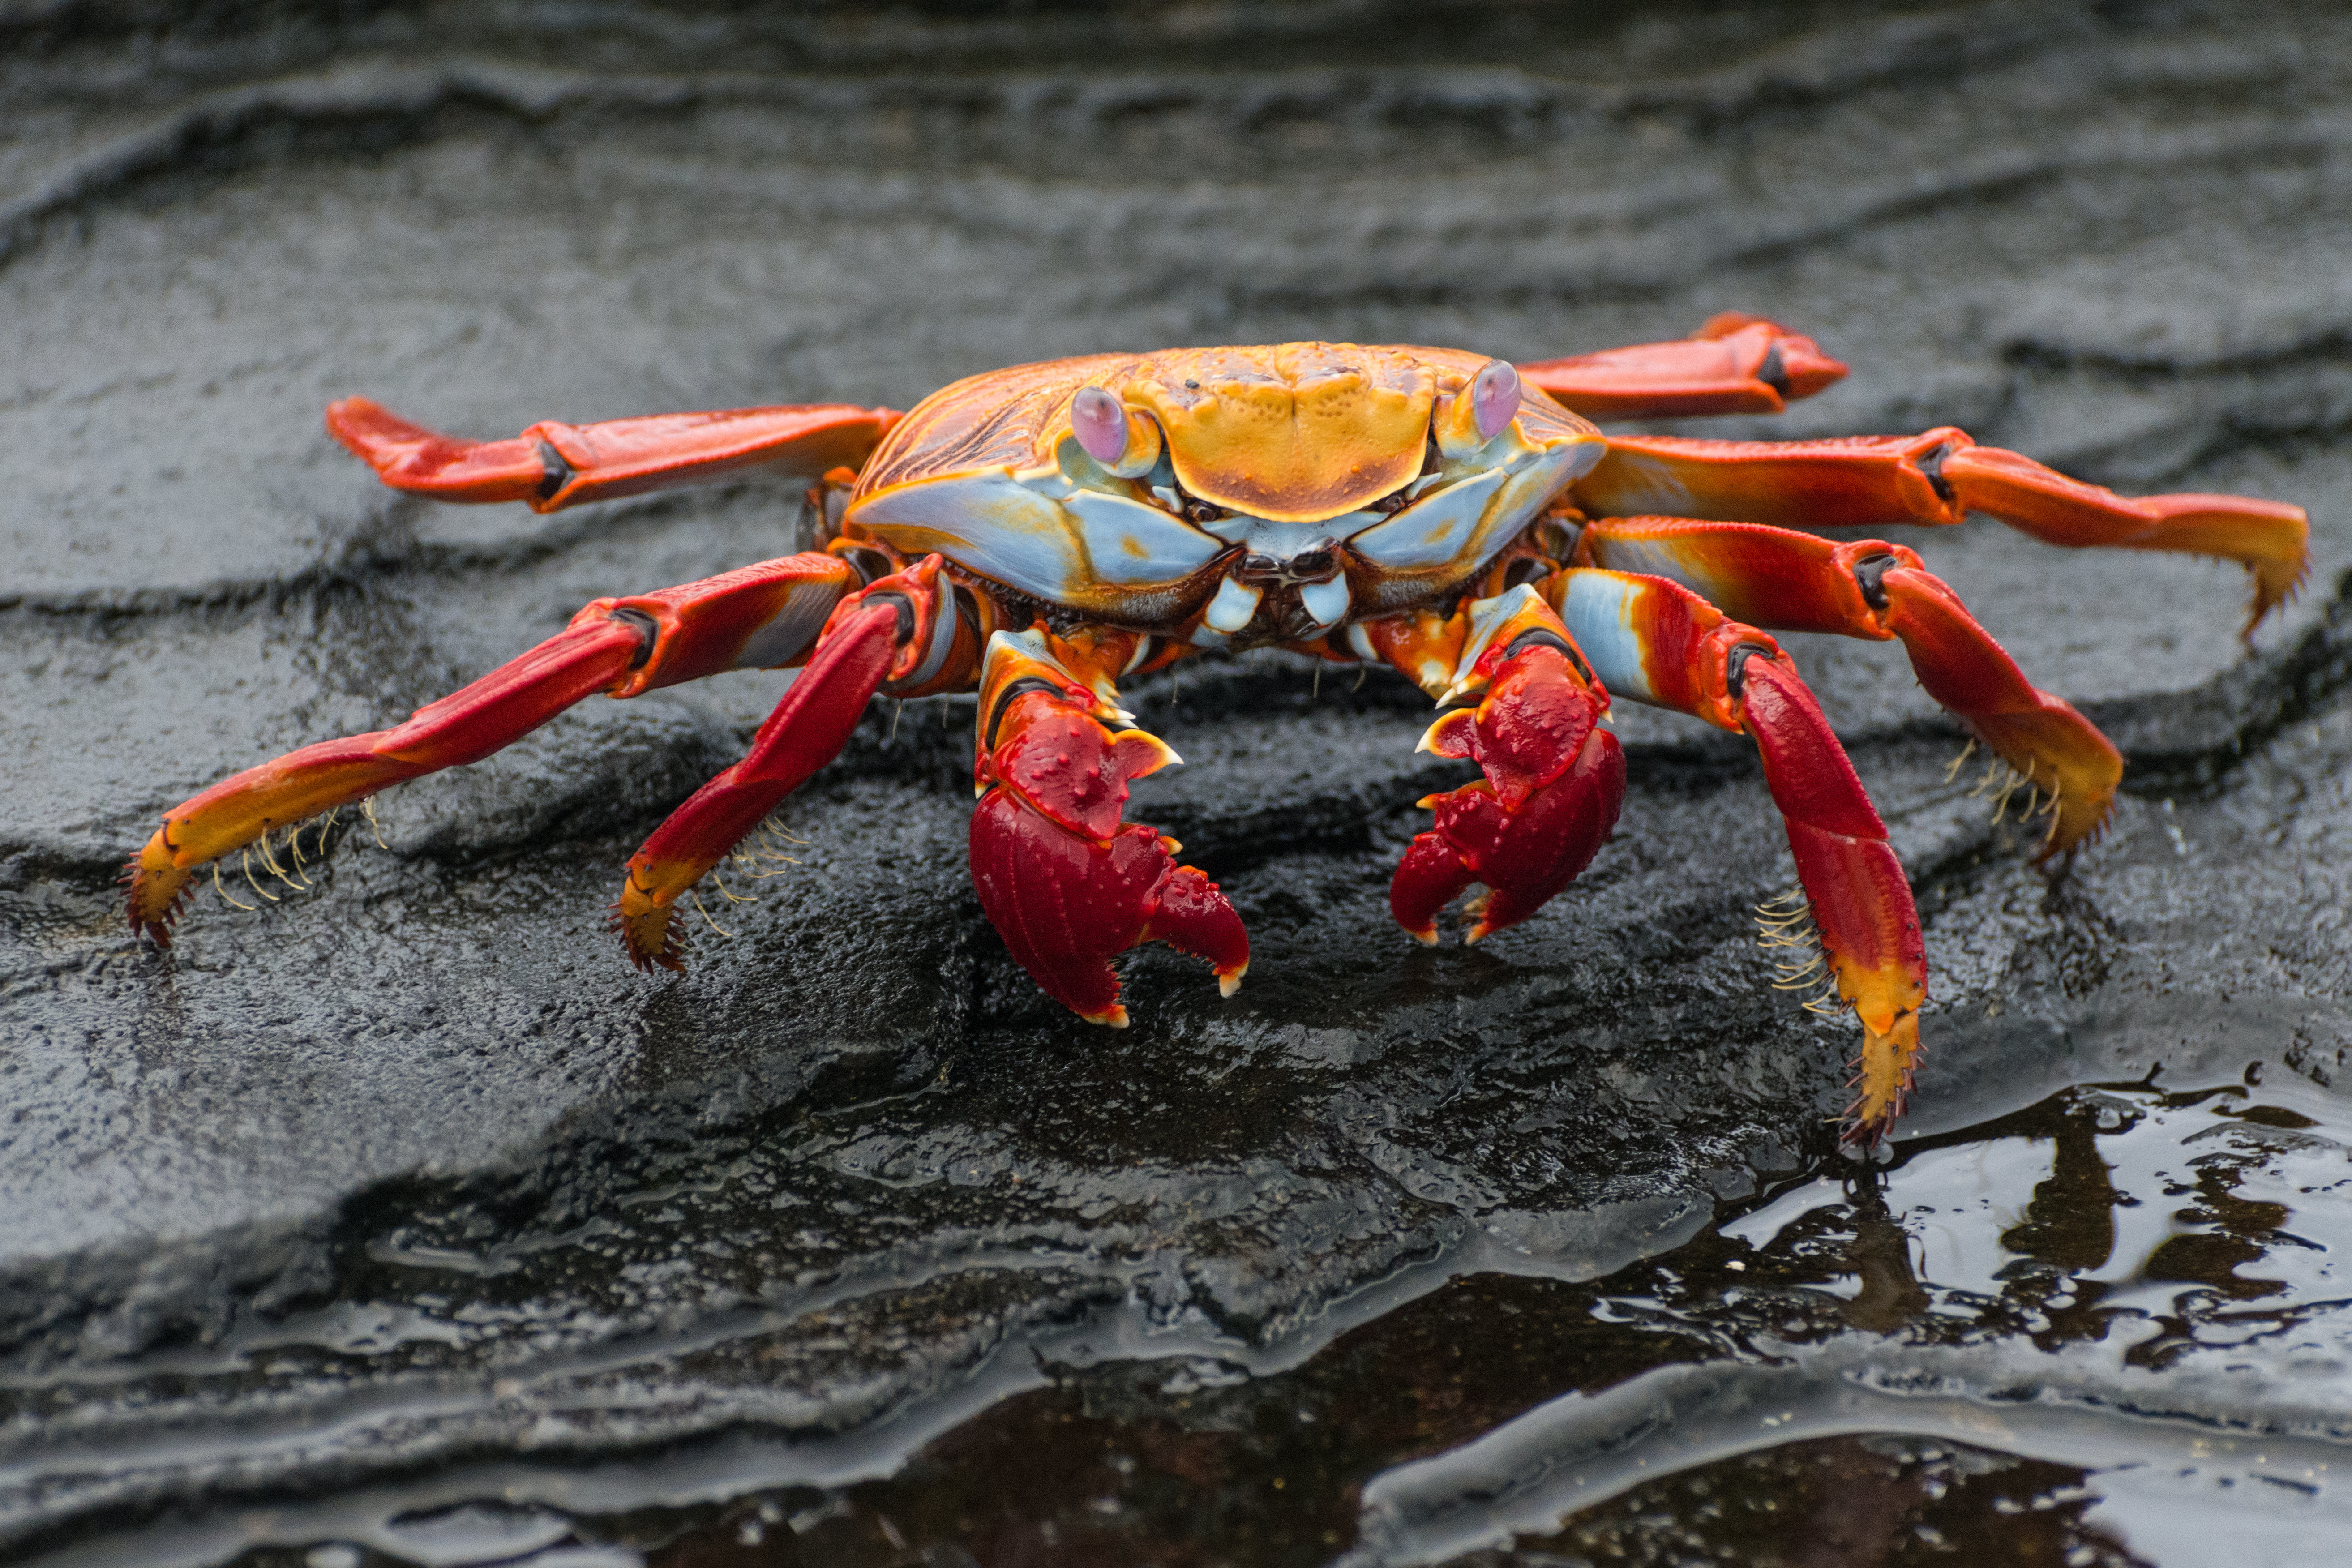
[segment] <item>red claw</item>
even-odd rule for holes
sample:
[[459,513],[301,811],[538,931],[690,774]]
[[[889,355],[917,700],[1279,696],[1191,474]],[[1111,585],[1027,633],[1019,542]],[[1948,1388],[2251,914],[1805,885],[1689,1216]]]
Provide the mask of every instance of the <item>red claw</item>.
[[1597,724],[1607,700],[1571,674],[1566,655],[1540,642],[1502,662],[1477,709],[1458,709],[1440,718],[1424,744],[1440,754],[1477,760],[1486,778],[1421,802],[1436,812],[1433,829],[1417,837],[1396,870],[1391,891],[1391,912],[1407,931],[1424,943],[1436,943],[1435,915],[1475,882],[1488,889],[1464,940],[1472,943],[1528,918],[1585,869],[1613,825],[1622,802],[1626,771],[1616,737]]
[[1240,919],[1217,887],[1195,868],[1175,866],[1168,842],[1142,825],[1124,825],[1106,842],[1066,831],[1029,807],[1011,790],[992,790],[973,814],[970,847],[972,875],[984,910],[1014,957],[1047,994],[1089,1021],[1123,1028],[1128,1020],[1110,958],[1142,942],[1158,939],[1213,964],[1223,994],[1231,995],[1248,966],[1248,942]]
[[1179,759],[1162,742],[1140,730],[1108,730],[1102,720],[1125,718],[1066,671],[1042,640],[999,638],[982,688],[983,710],[994,715],[974,770],[982,796],[970,828],[971,869],[984,911],[1015,958],[1048,994],[1092,1022],[1121,1027],[1128,1022],[1111,958],[1144,942],[1160,941],[1213,963],[1223,995],[1233,994],[1249,964],[1248,940],[1239,917],[1213,882],[1196,868],[1174,864],[1177,845],[1146,826],[1120,821],[1131,782]]

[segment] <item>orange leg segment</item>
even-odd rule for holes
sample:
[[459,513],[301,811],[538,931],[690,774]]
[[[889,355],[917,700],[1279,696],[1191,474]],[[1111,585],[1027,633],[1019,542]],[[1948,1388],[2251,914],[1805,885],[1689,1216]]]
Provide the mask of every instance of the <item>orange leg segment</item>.
[[1813,341],[1757,316],[1727,312],[1711,319],[1694,337],[1681,342],[1648,344],[1520,364],[1522,378],[1578,414],[1592,419],[1628,419],[1781,412],[1788,401],[1813,395],[1845,376],[1846,366],[1822,353]]
[[272,855],[268,836],[408,779],[480,761],[597,691],[621,698],[733,668],[786,666],[803,658],[834,605],[858,580],[850,566],[833,556],[803,553],[651,595],[599,600],[582,609],[566,630],[452,695],[427,705],[394,729],[313,744],[237,774],[173,808],[131,864],[127,904],[131,925],[163,944],[198,869],[259,840],[266,860]]
[[1981,447],[1957,428],[1942,427],[1912,437],[1864,437],[1795,442],[1729,442],[1657,437],[1612,437],[1608,456],[1572,488],[1575,504],[1593,517],[1672,516],[1805,528],[1957,523],[1977,510],[2046,542],[2071,547],[2104,546],[2192,553],[2239,561],[2254,577],[2247,633],[2297,588],[2308,570],[2308,522],[2302,508],[2254,499],[2202,493],[2130,498],[2064,476],[2011,451]]
[[[1787,833],[1830,982],[1864,1026],[1845,1140],[1861,1146],[1874,1144],[1901,1115],[1918,1060],[1917,1012],[1927,996],[1924,939],[1910,889],[1880,819],[1813,697],[1769,636],[1729,618],[1689,590],[1657,577],[1573,567],[1547,577],[1541,589],[1612,693],[1685,711],[1753,739]],[[1794,914],[1782,921],[1773,945],[1796,946],[1807,939],[1803,921]],[[1811,963],[1794,972],[1790,984],[1808,984]]]
[[1129,782],[1181,759],[1158,738],[1127,726],[1133,717],[1117,707],[1108,674],[1124,667],[1136,647],[1136,634],[1091,632],[1066,641],[1041,628],[992,637],[981,685],[975,784],[980,798],[970,829],[971,870],[983,910],[1013,956],[1046,993],[1089,1021],[1122,1028],[1128,1022],[1111,958],[1142,942],[1159,941],[1213,963],[1223,994],[1231,996],[1248,967],[1249,943],[1240,919],[1215,884],[1197,868],[1174,864],[1181,846],[1144,826],[1121,821]]
[[478,442],[446,437],[400,418],[368,399],[353,397],[331,405],[325,419],[330,432],[394,489],[456,502],[525,501],[541,514],[589,501],[714,480],[743,468],[765,466],[812,478],[837,466],[861,465],[900,416],[895,411],[843,405],[791,405],[634,417],[583,426],[541,421],[511,439]]
[[1876,540],[1841,543],[1778,528],[1662,518],[1609,519],[1586,527],[1578,544],[1578,563],[1665,577],[1694,591],[1731,616],[1770,630],[1826,632],[1874,640],[1901,638],[1922,686],[2050,806],[2050,828],[2037,859],[2071,851],[2097,833],[2107,817],[2124,766],[2120,753],[2090,722],[2063,700],[2036,689],[1946,584],[1925,570],[1915,552]]

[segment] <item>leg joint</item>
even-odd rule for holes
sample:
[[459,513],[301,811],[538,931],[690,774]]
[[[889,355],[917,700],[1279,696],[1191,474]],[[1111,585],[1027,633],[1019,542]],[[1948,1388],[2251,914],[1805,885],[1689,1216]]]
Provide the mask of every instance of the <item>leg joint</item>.
[[552,443],[542,437],[537,441],[537,454],[542,466],[543,474],[535,489],[535,498],[541,502],[552,500],[575,478],[575,470]]
[[1547,627],[1534,626],[1520,632],[1507,644],[1499,664],[1507,664],[1528,648],[1538,647],[1550,647],[1561,653],[1580,679],[1587,685],[1596,684],[1596,677],[1581,653],[1570,640]]
[[646,611],[630,607],[616,607],[608,611],[605,619],[629,626],[638,633],[638,644],[626,668],[632,671],[642,669],[652,658],[659,639],[660,626],[655,616]]
[[1885,612],[1890,606],[1884,581],[1886,572],[1906,563],[1893,553],[1874,553],[1854,561],[1851,569],[1865,603],[1874,611]]
[[1769,660],[1777,657],[1777,649],[1762,643],[1743,641],[1734,645],[1727,653],[1725,666],[1725,681],[1727,693],[1732,701],[1737,702],[1742,699],[1745,683],[1747,664],[1753,658],[1761,656]]
[[1916,458],[1916,468],[1927,481],[1937,497],[1948,506],[1958,504],[1954,488],[1942,471],[1944,464],[1960,447],[1960,442],[1947,440]]
[[1021,696],[1033,692],[1044,692],[1066,701],[1066,692],[1061,685],[1050,679],[1036,676],[1023,676],[1006,683],[996,696],[984,724],[981,745],[982,752],[992,750],[996,742],[998,730],[1008,709]]

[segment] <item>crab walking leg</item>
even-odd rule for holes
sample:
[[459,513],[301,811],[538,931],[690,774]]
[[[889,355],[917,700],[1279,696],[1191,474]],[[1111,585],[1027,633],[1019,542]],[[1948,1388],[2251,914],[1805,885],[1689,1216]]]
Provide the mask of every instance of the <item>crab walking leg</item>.
[[330,432],[348,449],[369,463],[387,486],[449,502],[524,501],[542,514],[583,502],[711,481],[747,467],[765,466],[812,478],[837,466],[859,466],[899,417],[897,411],[842,405],[790,405],[633,417],[578,426],[547,420],[508,440],[478,442],[446,437],[403,419],[368,399],[352,397],[331,405],[325,418]]
[[1223,995],[1232,996],[1249,964],[1248,941],[1241,921],[1214,882],[1195,868],[1174,864],[1181,846],[1141,825],[1121,821],[1129,782],[1181,759],[1118,707],[1110,676],[1131,662],[1140,640],[1133,633],[1083,631],[1066,641],[1041,628],[992,636],[982,679],[975,787],[980,798],[970,829],[971,870],[983,910],[1013,956],[1049,995],[1091,1022],[1124,1028],[1128,1021],[1111,957],[1155,939],[1213,964]]
[[794,683],[761,726],[747,756],[705,784],[662,823],[631,858],[614,922],[632,962],[640,969],[684,970],[684,936],[672,926],[673,906],[793,790],[839,753],[872,697],[888,683],[907,689],[936,676],[940,652],[953,644],[956,615],[940,578],[942,558],[935,553],[904,571],[880,578],[835,605]]
[[1625,419],[1781,412],[1789,401],[1811,395],[1846,376],[1846,366],[1822,353],[1814,342],[1759,317],[1732,311],[1713,317],[1692,338],[1680,342],[1647,344],[1519,364],[1522,379],[1588,419]]
[[1836,994],[1855,1009],[1865,1033],[1845,1139],[1864,1147],[1874,1143],[1901,1114],[1920,1056],[1916,1016],[1926,996],[1925,943],[1910,889],[1877,814],[1811,693],[1769,636],[1730,618],[1686,589],[1661,578],[1573,567],[1546,578],[1543,590],[1612,692],[1685,712],[1755,740],[1773,799],[1780,811]]
[[2250,569],[2254,584],[2245,634],[2296,590],[2308,570],[2308,525],[2305,510],[2293,505],[2230,495],[2190,493],[2130,498],[2069,478],[2013,452],[1978,446],[1958,428],[1941,427],[1918,435],[1785,442],[1735,442],[1655,437],[1613,437],[1602,460],[1572,488],[1573,502],[1590,515],[1626,517],[1654,514],[1804,528],[1958,523],[1976,510],[2046,542],[2069,547],[2104,546],[2198,554],[2237,561]]
[[1624,792],[1624,762],[1616,737],[1598,725],[1609,699],[1559,617],[1530,585],[1473,603],[1449,618],[1424,613],[1369,623],[1360,628],[1363,651],[1402,668],[1444,705],[1419,749],[1479,763],[1484,778],[1418,803],[1436,813],[1432,829],[1414,837],[1391,880],[1391,910],[1402,928],[1425,944],[1437,943],[1436,914],[1475,883],[1487,889],[1472,906],[1467,944],[1528,919],[1585,868],[1617,819]]
[[1878,540],[1837,543],[1811,535],[1750,524],[1636,518],[1608,520],[1587,526],[1579,540],[1577,563],[1664,577],[1689,588],[1730,616],[1772,630],[1824,632],[1875,640],[1901,639],[1921,685],[2050,805],[2050,827],[2036,859],[2068,852],[2095,835],[2106,821],[2124,763],[2115,746],[2070,704],[2033,687],[2006,652],[1974,619],[1950,588],[1927,571],[1914,551]]
[[133,928],[167,945],[172,922],[196,871],[207,863],[327,810],[357,802],[393,784],[486,758],[597,691],[622,698],[726,669],[790,665],[804,654],[836,602],[859,580],[847,563],[812,552],[788,557],[655,594],[595,601],[578,613],[565,631],[390,730],[317,743],[238,773],[173,808],[131,864],[127,911]]

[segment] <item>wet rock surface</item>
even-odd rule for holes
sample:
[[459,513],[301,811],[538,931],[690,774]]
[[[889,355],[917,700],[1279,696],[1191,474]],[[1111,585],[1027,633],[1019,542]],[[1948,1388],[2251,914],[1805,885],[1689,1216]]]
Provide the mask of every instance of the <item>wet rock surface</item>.
[[[1010,1561],[953,1499],[1075,1422],[1162,1490],[1125,1539],[1175,1561],[1431,1561],[1465,1552],[1753,1551],[1635,1541],[1648,1511],[1546,1477],[1654,1407],[1703,1435],[1786,1396],[1787,1447],[1676,1450],[1707,1485],[1876,1498],[1898,1522],[1933,1483],[2165,1463],[2174,1423],[2330,1446],[2346,1346],[2322,1278],[2284,1280],[2292,1331],[2242,1327],[2231,1268],[2352,1241],[2330,1208],[2347,1016],[2352,413],[2350,51],[2341,15],[1995,5],[1675,13],[1473,8],[721,14],[520,5],[355,13],[331,37],[292,10],[0,9],[0,1541],[10,1552],[215,1561],[341,1539],[413,1563],[670,1552],[677,1561]],[[684,980],[640,981],[602,928],[624,858],[661,815],[738,752],[779,689],[758,674],[579,710],[485,765],[405,786],[310,840],[302,890],[233,871],[160,956],[122,935],[110,881],[163,809],[223,774],[304,742],[384,724],[557,628],[583,600],[692,579],[789,547],[793,498],[758,482],[543,518],[394,499],[321,435],[319,408],[354,391],[453,431],[791,398],[894,404],[986,366],[1105,347],[1307,336],[1441,342],[1525,357],[1678,334],[1719,308],[1760,309],[1819,334],[1857,374],[1758,434],[1906,429],[1948,421],[2119,488],[2246,490],[2311,509],[2314,584],[2244,651],[2234,569],[2047,550],[1982,521],[1913,542],[2041,682],[2081,702],[2133,759],[2109,837],[2054,889],[1947,763],[1959,744],[1890,648],[1791,639],[1887,817],[1927,915],[1934,997],[1914,1139],[1879,1197],[1822,1192],[1849,1034],[1772,989],[1748,910],[1792,880],[1762,780],[1739,742],[1620,704],[1633,785],[1618,836],[1542,918],[1475,951],[1415,949],[1385,914],[1387,872],[1454,767],[1418,754],[1419,696],[1266,658],[1143,683],[1129,702],[1191,762],[1139,787],[1133,815],[1181,837],[1250,922],[1253,973],[1230,1003],[1190,961],[1140,954],[1124,1034],[1056,1016],[987,931],[964,872],[970,701],[873,713],[845,758],[787,806],[791,860],[713,913]],[[1938,1147],[2012,1151],[1990,1201],[2081,1211],[2102,1152],[2161,1122],[2182,1152],[2108,1183],[2179,1233],[2039,1241],[2010,1211],[1970,1213],[1966,1268],[1906,1261],[1959,1176],[1906,1188]],[[2294,1191],[2243,1199],[2182,1142],[2221,1112],[2080,1083],[2233,1084],[2259,1060],[2279,1145],[2240,1164]],[[1364,1414],[1451,1356],[1486,1387],[1444,1421]],[[2167,1556],[2086,1502],[2044,1522],[2062,1549]],[[2060,1408],[2076,1427],[1963,1428],[1991,1395]],[[1273,1492],[1289,1439],[1318,1425],[1349,1447]],[[1111,1495],[1075,1468],[1020,1529]],[[1730,1289],[1730,1261],[1775,1281],[1769,1304]]]

